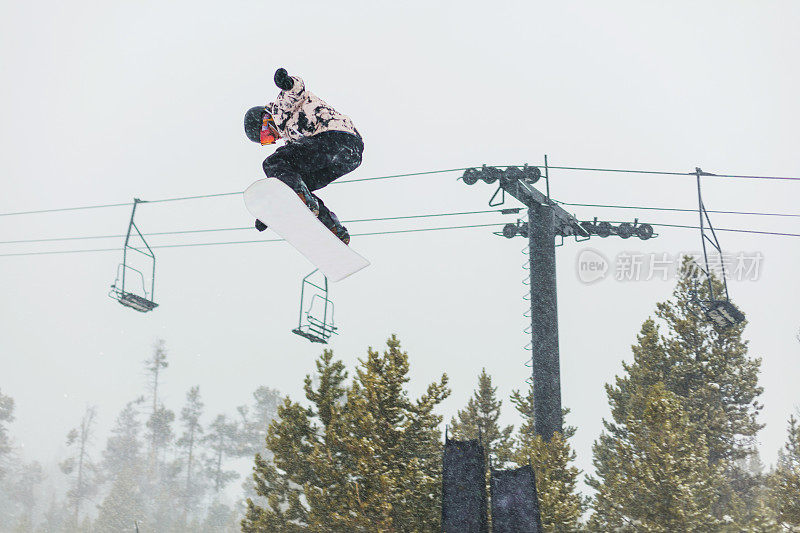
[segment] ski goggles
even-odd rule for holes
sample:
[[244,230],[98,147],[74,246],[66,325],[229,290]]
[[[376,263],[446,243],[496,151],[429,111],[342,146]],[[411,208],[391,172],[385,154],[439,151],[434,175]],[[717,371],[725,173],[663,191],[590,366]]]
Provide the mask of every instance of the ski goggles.
[[274,144],[280,137],[280,135],[275,124],[274,119],[271,114],[267,111],[264,116],[260,133],[260,142],[262,146],[265,145]]

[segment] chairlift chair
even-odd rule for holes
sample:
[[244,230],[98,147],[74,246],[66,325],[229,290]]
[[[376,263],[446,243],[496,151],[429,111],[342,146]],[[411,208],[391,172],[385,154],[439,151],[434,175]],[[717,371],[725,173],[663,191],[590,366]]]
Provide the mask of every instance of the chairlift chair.
[[[140,312],[149,312],[159,305],[153,301],[155,277],[155,258],[154,254],[136,225],[134,219],[136,208],[142,201],[135,198],[123,251],[123,262],[118,266],[116,279],[108,295],[125,306]],[[150,291],[147,290],[144,276],[142,272],[128,264],[128,249],[136,251],[149,258],[152,262],[151,282]],[[142,295],[137,294],[126,290],[126,274],[129,270],[138,274],[142,285]],[[145,247],[146,251],[131,245],[130,240],[133,230],[135,230]]]
[[[321,274],[325,283],[320,284],[309,279],[318,272],[317,268],[303,278],[301,287],[300,310],[298,327],[291,331],[295,334],[301,336],[313,343],[327,344],[329,338],[337,332],[334,323],[334,306],[328,295],[328,278]],[[317,291],[307,299],[306,287]]]
[[146,292],[144,278],[142,272],[123,263],[118,266],[117,276],[114,283],[111,287],[109,296],[117,300],[123,305],[141,312],[147,312],[152,310],[159,305],[146,297],[140,296],[137,294],[124,291],[124,270],[131,270],[139,275],[142,283],[142,291],[145,296],[152,296],[152,287],[150,293]]
[[[701,190],[701,176],[714,174],[704,172],[697,166],[695,173],[697,182],[698,206],[701,238],[705,268],[699,267],[706,279],[709,296],[709,300],[701,300],[698,295],[697,282],[692,284],[692,302],[700,308],[708,320],[721,328],[725,328],[739,324],[745,320],[745,316],[729,299],[727,280],[721,246],[719,242],[703,202]],[[724,298],[715,297],[708,255],[707,244],[714,248],[720,256],[720,261]],[[706,226],[709,231],[710,235],[706,232]]]

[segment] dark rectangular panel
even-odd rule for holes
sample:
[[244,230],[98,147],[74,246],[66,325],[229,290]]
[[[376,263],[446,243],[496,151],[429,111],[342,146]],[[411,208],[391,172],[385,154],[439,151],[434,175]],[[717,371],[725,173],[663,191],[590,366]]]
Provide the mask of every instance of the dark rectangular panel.
[[486,484],[483,448],[478,440],[458,441],[448,439],[445,444],[443,458],[442,489],[442,529],[444,533],[488,533]]
[[542,532],[539,504],[536,490],[534,473],[530,465],[515,470],[499,471],[491,471],[492,533],[538,533]]

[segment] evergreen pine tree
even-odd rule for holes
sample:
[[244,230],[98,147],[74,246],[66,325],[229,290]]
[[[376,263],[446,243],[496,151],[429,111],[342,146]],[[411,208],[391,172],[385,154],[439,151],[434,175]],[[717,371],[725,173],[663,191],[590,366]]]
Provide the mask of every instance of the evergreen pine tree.
[[62,472],[73,477],[71,485],[67,492],[67,497],[72,508],[71,527],[76,530],[81,522],[80,512],[84,502],[97,491],[96,476],[96,468],[91,458],[89,449],[93,439],[96,411],[93,406],[88,406],[79,426],[68,433],[66,445],[73,450],[72,455],[60,464]]
[[161,370],[168,367],[166,344],[163,339],[157,339],[153,347],[153,354],[151,358],[145,361],[146,370],[150,373],[150,378],[149,382],[152,398],[152,410],[155,411],[159,405],[158,396],[161,374]]
[[777,523],[777,516],[769,504],[769,491],[766,485],[766,477],[763,472],[764,467],[755,448],[748,457],[729,462],[725,466],[725,475],[726,483],[722,488],[718,507],[730,512],[728,522],[724,531],[732,533],[770,533],[779,529]]
[[770,476],[769,483],[772,506],[776,513],[779,522],[786,531],[800,531],[800,424],[795,417],[791,416],[788,423],[787,434],[787,441],[780,453],[775,471]]
[[98,516],[95,522],[95,528],[99,531],[114,531],[124,527],[129,528],[133,520],[142,521],[145,517],[145,500],[143,495],[147,474],[144,461],[143,442],[141,438],[142,425],[139,420],[138,405],[144,402],[144,398],[140,398],[127,404],[117,417],[103,452],[102,468],[103,479],[111,485],[104,499],[98,506]]
[[183,489],[183,505],[184,513],[187,514],[195,508],[203,494],[205,488],[195,474],[197,467],[201,438],[204,430],[200,422],[204,409],[204,405],[200,397],[199,386],[193,386],[186,395],[186,402],[181,412],[181,419],[184,429],[183,433],[176,443],[177,447],[182,451],[182,459],[185,466],[185,485]]
[[239,477],[237,471],[225,469],[225,464],[228,458],[235,455],[236,447],[236,436],[237,428],[235,423],[229,421],[226,416],[220,413],[208,427],[208,432],[201,440],[211,452],[206,459],[205,470],[215,493],[219,493],[231,481]]
[[492,377],[486,373],[485,367],[478,377],[478,387],[469,401],[465,409],[459,410],[457,416],[451,419],[450,426],[454,438],[461,440],[468,440],[480,438],[483,445],[487,468],[487,473],[491,463],[494,468],[500,468],[510,461],[513,444],[513,425],[502,427],[497,423],[501,413],[502,401],[497,399],[496,395],[497,387],[492,387]]
[[173,412],[160,403],[155,411],[151,413],[146,423],[146,438],[149,444],[148,454],[149,458],[142,489],[145,496],[147,524],[158,524],[160,529],[168,531],[178,528],[183,522],[183,481],[180,475],[182,467],[181,462],[171,457],[175,437],[172,425],[176,416]]
[[68,516],[70,512],[63,504],[57,500],[54,492],[51,492],[48,506],[43,515],[43,519],[36,532],[48,533],[53,532],[60,532],[65,530],[65,524],[69,523]]
[[[273,455],[273,460],[267,460],[260,453],[256,454],[253,478],[257,494],[267,501],[267,506],[257,504],[249,498],[246,518],[242,523],[243,532],[282,531],[289,533],[306,530],[308,522],[308,510],[301,500],[306,485],[323,477],[315,472],[334,465],[317,464],[311,463],[311,456],[337,458],[341,455],[336,448],[337,443],[327,437],[333,433],[332,424],[336,411],[346,394],[344,382],[348,376],[341,361],[334,361],[332,351],[326,349],[316,362],[316,389],[311,376],[306,376],[305,383],[306,397],[315,408],[305,408],[287,398],[278,406],[277,417],[270,425],[267,438],[267,447]],[[340,479],[337,487],[330,475],[325,478],[328,494],[340,498],[341,485],[346,482]]]
[[[349,427],[343,436],[350,445],[360,450],[360,473],[355,476],[362,480],[366,494],[354,493],[366,504],[362,506],[365,510],[377,509],[376,518],[394,531],[436,531],[440,530],[441,484],[441,434],[439,428],[442,417],[433,413],[433,409],[450,394],[446,375],[442,375],[439,381],[429,385],[425,394],[415,401],[409,398],[405,386],[408,382],[409,360],[406,352],[401,351],[399,340],[393,335],[387,342],[387,350],[382,353],[369,349],[366,360],[360,360],[356,378],[348,393],[344,419]],[[384,509],[388,504],[388,514]]]
[[4,395],[0,391],[0,526],[5,527],[9,527],[13,522],[16,509],[12,502],[10,495],[12,489],[10,485],[11,481],[8,478],[9,467],[12,463],[11,456],[12,448],[7,425],[14,420],[14,402],[11,397]]
[[635,409],[631,409],[624,423],[625,430],[613,437],[605,433],[595,445],[595,457],[596,477],[589,477],[588,482],[597,492],[594,499],[594,511],[589,524],[590,531],[673,532],[677,531],[712,532],[722,531],[722,523],[714,516],[713,511],[723,480],[721,465],[708,462],[709,450],[704,433],[697,428],[683,408],[682,400],[659,383],[642,391],[634,397]]
[[37,504],[36,495],[37,487],[44,481],[45,477],[42,466],[36,461],[22,465],[14,480],[11,494],[11,498],[20,506],[20,514],[17,527],[17,531],[29,531],[33,530],[34,518],[34,510]]
[[[577,490],[578,477],[581,472],[574,464],[576,455],[569,442],[576,432],[575,427],[565,426],[563,434],[556,432],[548,443],[535,433],[533,410],[533,386],[524,397],[519,391],[512,392],[511,401],[516,407],[523,420],[518,432],[512,458],[518,467],[531,465],[534,470],[542,523],[545,532],[571,532],[581,530],[580,519],[587,503]],[[563,414],[565,418],[569,411],[565,409]]]
[[159,530],[168,531],[183,531],[185,524],[185,516],[182,505],[183,501],[182,495],[183,481],[181,474],[182,466],[179,460],[165,462],[162,466],[157,482],[146,486],[147,519],[151,528],[156,523]]
[[[668,334],[661,337],[658,348],[650,356],[664,356],[655,369],[663,371],[665,386],[683,399],[684,406],[692,421],[704,430],[709,448],[709,459],[714,462],[742,459],[751,454],[756,433],[764,426],[757,422],[757,416],[762,407],[757,401],[764,389],[757,384],[761,359],[748,357],[748,342],[741,339],[746,322],[721,330],[700,314],[692,302],[698,269],[691,259],[685,258],[682,273],[671,300],[657,304],[656,316],[664,322]],[[710,298],[706,283],[698,283],[696,295],[702,300]],[[725,294],[721,283],[713,275],[711,279],[715,295]],[[628,367],[631,383],[636,381],[635,368]],[[618,380],[618,385],[624,394],[623,384]]]
[[[277,416],[278,405],[282,402],[278,391],[264,386],[260,386],[253,392],[253,402],[252,407],[245,405],[237,407],[237,411],[240,417],[240,430],[237,437],[236,456],[252,459],[258,454],[264,459],[269,460],[273,456],[266,446],[266,438],[269,425]],[[245,513],[248,498],[262,506],[267,506],[268,502],[257,494],[252,476],[248,476],[242,481],[243,498],[238,502],[241,512]]]
[[146,370],[149,374],[148,383],[151,402],[150,413],[146,422],[148,447],[148,460],[149,476],[151,483],[157,480],[164,452],[173,439],[171,424],[174,420],[174,413],[164,407],[163,403],[159,400],[160,386],[163,378],[162,371],[168,367],[166,346],[164,340],[158,339],[154,345],[152,357],[144,362]]
[[4,395],[0,391],[0,479],[2,479],[6,471],[7,466],[6,461],[7,456],[11,450],[11,442],[8,433],[7,425],[14,420],[14,401],[11,397]]
[[171,456],[175,439],[173,424],[175,420],[175,413],[166,407],[161,399],[162,395],[163,371],[169,367],[165,342],[159,338],[154,345],[152,357],[144,362],[148,377],[148,386],[150,397],[149,413],[145,422],[146,431],[145,438],[147,445],[147,459],[145,473],[141,487],[144,496],[146,519],[143,523],[158,524],[160,529],[167,530],[179,528],[183,522],[183,486],[180,474],[182,464]]
[[216,499],[209,505],[204,521],[199,529],[204,533],[236,533],[240,531],[236,512],[232,508]]
[[[614,446],[631,438],[627,424],[629,420],[643,420],[645,405],[640,396],[649,393],[653,387],[661,385],[681,402],[681,409],[697,433],[702,433],[708,450],[707,460],[713,468],[721,468],[724,474],[724,482],[718,486],[718,496],[714,503],[713,512],[715,519],[733,521],[726,527],[747,529],[749,520],[756,518],[758,505],[749,494],[758,484],[758,480],[736,466],[736,462],[745,459],[752,453],[755,436],[761,427],[756,418],[762,406],[757,402],[762,389],[758,384],[759,359],[747,355],[747,342],[741,339],[744,324],[720,330],[704,318],[694,303],[696,297],[702,300],[710,298],[706,284],[695,285],[697,271],[690,259],[685,259],[681,275],[670,301],[657,304],[656,316],[662,320],[667,334],[662,334],[652,318],[645,321],[640,331],[637,344],[632,347],[634,359],[632,363],[623,362],[624,375],[606,388],[611,408],[611,421],[604,421],[605,431],[594,448],[597,477],[593,482],[596,488],[604,485],[603,476],[610,470],[602,464],[612,458]],[[712,277],[715,294],[724,294],[722,285]],[[614,504],[624,506],[626,496],[620,492]],[[613,492],[608,492],[608,498],[615,498]]]
[[501,428],[498,422],[501,412],[502,401],[497,399],[496,395],[497,387],[493,387],[491,378],[484,367],[478,377],[478,387],[469,400],[465,409],[458,411],[457,416],[451,418],[450,427],[454,438],[460,440],[468,440],[479,439],[483,447],[487,496],[487,510],[488,522],[490,529],[492,524],[491,508],[490,470],[501,468],[510,462],[513,443],[512,434],[514,429],[511,425]]
[[259,386],[253,393],[253,403],[252,407],[244,405],[236,408],[240,416],[239,448],[237,455],[250,458],[254,457],[256,453],[266,453],[266,437],[269,424],[277,415],[277,410],[281,399],[278,391],[264,386]]
[[146,422],[147,434],[147,439],[151,446],[150,451],[155,469],[153,474],[157,478],[165,466],[167,460],[166,455],[175,437],[172,425],[175,419],[175,413],[168,409],[161,403],[150,416]]
[[266,508],[249,501],[247,515],[242,524],[244,532],[266,531],[431,532],[440,530],[441,433],[438,428],[442,418],[432,412],[449,393],[446,376],[429,386],[425,394],[415,400],[410,399],[405,388],[408,381],[408,355],[400,350],[399,341],[393,336],[387,342],[388,349],[382,354],[370,349],[365,360],[360,361],[355,379],[348,388],[344,384],[347,375],[341,362],[333,360],[333,353],[326,350],[317,362],[318,381],[306,378],[306,397],[312,405],[307,408],[288,399],[278,408],[278,417],[270,427],[267,443],[274,456],[272,463],[257,455],[254,477],[258,493],[269,502]]
[[142,473],[135,470],[136,465],[122,466],[116,473],[108,493],[98,508],[98,515],[95,521],[94,527],[96,531],[130,531],[134,523],[148,523],[146,501],[140,483]]
[[137,407],[144,399],[143,398],[127,403],[116,419],[115,424],[107,440],[103,456],[102,466],[105,479],[114,480],[123,473],[129,475],[141,469],[142,461],[142,450],[143,444],[140,437],[141,425],[138,418],[139,414]]

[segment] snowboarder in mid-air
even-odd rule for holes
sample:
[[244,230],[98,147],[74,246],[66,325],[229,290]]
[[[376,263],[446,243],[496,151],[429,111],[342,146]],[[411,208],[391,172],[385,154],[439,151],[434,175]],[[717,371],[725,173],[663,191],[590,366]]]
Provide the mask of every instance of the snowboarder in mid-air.
[[[303,79],[289,75],[284,68],[279,68],[274,75],[275,83],[281,90],[275,101],[265,106],[253,107],[246,112],[244,123],[245,133],[250,140],[265,145],[273,144],[281,137],[287,142],[263,161],[263,169],[268,178],[276,178],[290,187],[327,228],[346,244],[350,241],[349,233],[336,217],[312,191],[318,190],[357,168],[361,164],[364,144],[350,117],[340,113],[306,89]],[[260,231],[265,230],[267,226],[257,219],[254,226]]]

